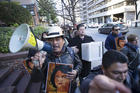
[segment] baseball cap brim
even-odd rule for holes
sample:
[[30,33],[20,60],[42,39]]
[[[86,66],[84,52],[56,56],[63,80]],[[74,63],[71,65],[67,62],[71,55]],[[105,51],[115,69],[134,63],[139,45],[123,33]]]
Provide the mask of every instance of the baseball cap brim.
[[58,37],[65,36],[63,34],[61,35],[57,35],[45,36],[44,38],[46,39]]

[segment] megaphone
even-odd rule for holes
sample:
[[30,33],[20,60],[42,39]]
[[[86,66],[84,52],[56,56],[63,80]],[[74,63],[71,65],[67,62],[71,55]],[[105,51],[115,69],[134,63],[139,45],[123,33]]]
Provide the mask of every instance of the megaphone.
[[24,48],[34,48],[40,50],[42,50],[48,52],[52,52],[52,47],[49,43],[41,41],[41,40],[35,38],[35,37],[31,31],[31,30],[28,24],[21,24],[20,26],[16,28],[16,29],[12,35],[11,40],[10,38],[9,48],[10,52],[15,53],[19,51]]

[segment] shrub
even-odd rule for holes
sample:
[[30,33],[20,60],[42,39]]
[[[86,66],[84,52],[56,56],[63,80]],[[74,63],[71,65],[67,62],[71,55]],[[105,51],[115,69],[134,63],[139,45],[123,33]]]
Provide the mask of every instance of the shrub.
[[1,53],[5,53],[9,52],[9,42],[12,34],[14,30],[14,28],[10,27],[0,27],[0,51]]
[[34,27],[34,32],[36,36],[40,39],[41,38],[41,34],[46,31],[47,31],[47,28],[45,28],[41,26],[38,26]]
[[13,27],[18,27],[20,25],[16,23],[11,26]]

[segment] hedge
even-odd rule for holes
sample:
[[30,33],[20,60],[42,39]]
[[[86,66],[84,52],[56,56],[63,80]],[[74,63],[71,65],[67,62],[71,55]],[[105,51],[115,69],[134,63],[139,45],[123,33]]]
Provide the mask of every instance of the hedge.
[[[10,52],[9,49],[9,42],[13,32],[14,32],[15,28],[16,27],[0,27],[0,53],[9,53]],[[46,29],[44,27],[38,26],[33,28],[34,30],[35,35],[39,38],[40,38],[42,32],[46,31]]]
[[8,47],[10,38],[14,30],[14,28],[10,27],[0,27],[0,52],[5,53],[9,52]]

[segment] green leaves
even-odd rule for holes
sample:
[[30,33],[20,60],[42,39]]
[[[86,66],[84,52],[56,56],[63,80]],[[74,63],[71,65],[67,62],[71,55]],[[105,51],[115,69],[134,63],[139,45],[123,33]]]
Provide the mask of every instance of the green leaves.
[[14,28],[10,27],[0,27],[0,51],[1,53],[5,53],[9,52],[9,47],[8,47],[11,36],[14,30]]
[[42,33],[47,31],[47,28],[45,28],[41,26],[36,26],[34,29],[34,33],[36,36],[40,36],[37,38],[41,39],[41,35]]
[[55,5],[52,1],[53,0],[41,0],[37,3],[39,3],[40,11],[39,9],[39,14],[42,16],[46,16],[48,23],[51,19],[53,22],[53,23],[57,22],[56,18],[56,14]]
[[7,2],[0,2],[0,20],[8,25],[12,25],[16,23],[19,24],[25,23],[30,24],[33,22],[32,17],[32,16],[28,10],[24,8],[20,5],[18,5],[18,4],[14,2],[9,2],[11,3]]

